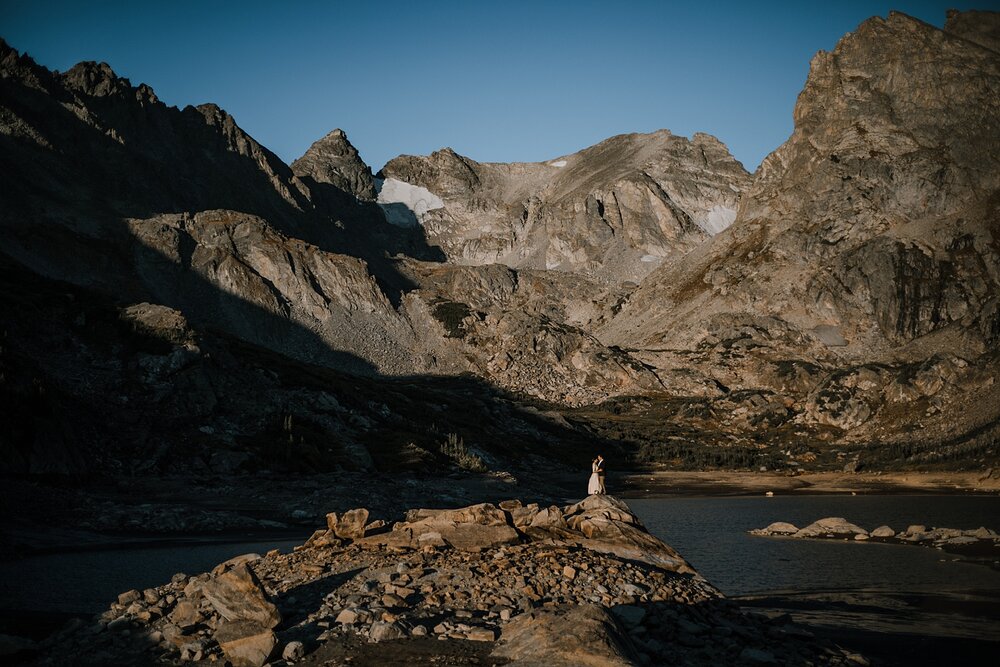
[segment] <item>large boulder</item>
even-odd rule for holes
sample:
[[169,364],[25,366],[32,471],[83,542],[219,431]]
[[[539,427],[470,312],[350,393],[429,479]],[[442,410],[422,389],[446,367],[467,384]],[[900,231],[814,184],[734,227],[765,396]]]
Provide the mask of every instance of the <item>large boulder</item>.
[[797,531],[793,536],[798,538],[809,537],[820,537],[832,535],[837,536],[852,537],[856,535],[861,535],[868,536],[868,532],[864,529],[839,517],[827,517],[819,520]]
[[339,516],[335,513],[331,513],[327,515],[327,522],[329,530],[338,538],[355,540],[359,538],[364,537],[366,524],[369,516],[369,510],[362,508],[350,510]]
[[605,608],[598,605],[565,605],[532,611],[518,616],[504,627],[499,645],[493,652],[494,656],[510,659],[509,667],[623,667],[637,664],[634,649],[628,637],[611,613]]
[[201,593],[224,619],[231,622],[246,622],[255,624],[263,628],[273,628],[280,622],[281,618],[276,606],[270,601],[260,582],[252,571],[244,562],[212,578],[200,585]]
[[650,564],[671,571],[696,575],[696,571],[671,547],[647,532],[639,519],[631,511],[627,504],[615,497],[601,494],[590,496],[582,501],[565,508],[563,516],[567,526],[580,534],[579,543],[587,548]]
[[756,535],[793,535],[801,529],[790,523],[778,521],[770,524],[766,527],[762,529],[755,529],[749,532]]
[[243,621],[222,624],[215,633],[215,637],[227,659],[235,667],[260,667],[266,663],[278,642],[275,633],[270,629],[253,622]]

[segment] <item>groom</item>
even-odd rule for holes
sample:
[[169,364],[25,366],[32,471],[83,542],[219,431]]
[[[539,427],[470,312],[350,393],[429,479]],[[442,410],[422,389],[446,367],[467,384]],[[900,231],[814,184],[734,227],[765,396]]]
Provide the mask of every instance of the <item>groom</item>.
[[598,494],[606,494],[605,481],[605,461],[599,453],[596,460],[597,464],[597,470],[599,486]]

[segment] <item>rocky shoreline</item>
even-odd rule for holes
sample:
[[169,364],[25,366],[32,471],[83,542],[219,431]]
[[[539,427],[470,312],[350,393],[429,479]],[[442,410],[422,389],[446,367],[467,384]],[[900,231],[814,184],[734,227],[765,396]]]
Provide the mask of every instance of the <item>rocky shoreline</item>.
[[910,525],[904,530],[897,532],[887,525],[882,525],[869,531],[841,517],[827,517],[814,522],[803,528],[799,528],[788,522],[774,522],[766,527],[749,531],[751,535],[805,539],[850,540],[861,542],[874,542],[929,547],[964,555],[993,557],[992,566],[997,568],[997,561],[1000,557],[1000,534],[989,528],[965,529],[930,527],[923,525]]
[[759,664],[867,664],[866,658],[814,637],[785,618],[771,620],[743,612],[703,578],[671,547],[649,534],[624,502],[610,496],[591,496],[573,505],[544,507],[515,500],[451,510],[413,510],[395,524],[371,519],[366,508],[327,516],[327,525],[290,553],[246,554],[198,575],[176,574],[169,583],[142,591],[128,591],[89,624],[80,620],[23,653],[36,665],[177,664],[287,665],[292,664],[508,664],[512,665]]

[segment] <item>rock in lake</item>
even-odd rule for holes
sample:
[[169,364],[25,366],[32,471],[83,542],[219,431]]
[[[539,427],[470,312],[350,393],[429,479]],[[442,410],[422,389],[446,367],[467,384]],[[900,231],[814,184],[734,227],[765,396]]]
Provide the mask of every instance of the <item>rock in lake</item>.
[[840,517],[828,517],[817,521],[797,531],[793,537],[815,537],[829,535],[849,537],[856,535],[869,535],[866,530]]

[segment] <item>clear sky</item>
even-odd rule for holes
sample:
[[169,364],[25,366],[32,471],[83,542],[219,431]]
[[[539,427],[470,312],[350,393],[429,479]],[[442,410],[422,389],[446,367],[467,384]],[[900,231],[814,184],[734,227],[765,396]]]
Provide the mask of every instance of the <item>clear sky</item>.
[[549,1],[354,1],[224,2],[210,0],[45,2],[0,0],[0,36],[50,69],[64,70],[81,60],[107,61],[121,76],[151,85],[165,103],[181,106],[213,101],[231,113],[245,130],[289,163],[332,128],[341,127],[375,171],[397,154],[427,154],[446,145],[479,161],[539,161],[570,153],[615,134],[666,128],[685,137],[699,130],[718,136],[750,171],[791,133],[793,106],[815,51],[832,49],[838,39],[868,17],[897,9],[941,27],[947,6],[989,8],[993,0],[977,3],[895,0],[890,3],[847,0],[784,2]]

